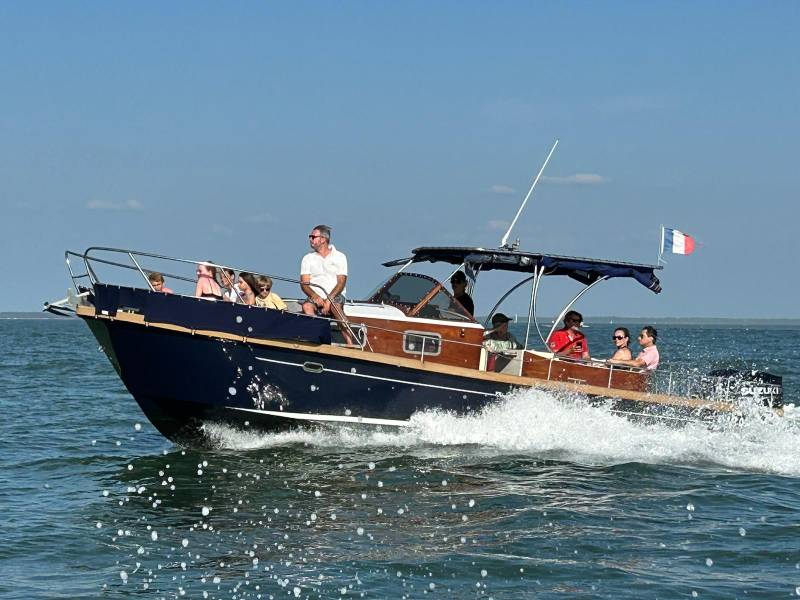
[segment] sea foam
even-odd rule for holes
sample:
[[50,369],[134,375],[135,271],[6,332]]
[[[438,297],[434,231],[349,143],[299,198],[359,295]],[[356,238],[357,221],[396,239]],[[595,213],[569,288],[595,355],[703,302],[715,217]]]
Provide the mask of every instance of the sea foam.
[[320,426],[270,434],[240,430],[214,424],[206,424],[206,434],[218,448],[241,450],[258,449],[297,444],[324,449],[383,447],[413,448],[416,454],[440,455],[442,449],[457,447],[477,447],[482,454],[509,455],[530,455],[539,458],[591,464],[611,465],[634,462],[682,465],[716,466],[745,471],[767,472],[800,477],[800,420],[776,417],[767,410],[754,409],[742,419],[721,418],[710,422],[691,422],[679,425],[673,423],[636,421],[611,410],[607,405],[594,405],[580,397],[562,398],[541,390],[517,391],[475,414],[462,415],[436,410],[422,411],[411,416],[410,427],[398,429],[359,428],[352,426]]

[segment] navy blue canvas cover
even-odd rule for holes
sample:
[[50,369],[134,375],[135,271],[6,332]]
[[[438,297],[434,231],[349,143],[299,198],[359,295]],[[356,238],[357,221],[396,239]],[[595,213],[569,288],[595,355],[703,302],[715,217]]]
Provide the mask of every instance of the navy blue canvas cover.
[[421,247],[413,250],[413,256],[384,263],[384,266],[399,266],[409,261],[418,262],[445,262],[456,265],[466,264],[468,268],[478,268],[482,271],[501,270],[533,273],[539,267],[545,267],[544,276],[564,275],[587,285],[596,282],[600,277],[613,278],[632,278],[655,293],[661,293],[661,284],[654,271],[663,268],[659,266],[640,264],[619,261],[563,256],[528,252],[506,249],[491,249],[460,247]]
[[119,310],[126,310],[144,315],[147,322],[173,324],[191,329],[219,331],[254,338],[301,341],[331,344],[330,324],[327,320],[288,312],[254,307],[222,301],[215,301],[181,295],[159,293],[146,290],[97,283],[93,286],[94,304],[98,311],[105,311],[112,316]]

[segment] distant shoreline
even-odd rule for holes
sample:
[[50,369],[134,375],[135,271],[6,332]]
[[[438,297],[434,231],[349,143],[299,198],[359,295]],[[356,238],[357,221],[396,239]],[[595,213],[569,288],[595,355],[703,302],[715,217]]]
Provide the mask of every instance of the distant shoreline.
[[800,325],[800,318],[786,318],[778,317],[766,318],[762,317],[758,318],[708,317],[622,317],[615,316],[611,317],[591,317],[586,321],[589,323],[608,324],[633,321],[642,323],[663,324],[703,324],[726,325],[740,325],[744,324],[751,325],[765,324],[772,325],[780,324],[793,325]]
[[[634,324],[641,325],[715,325],[738,326],[778,326],[782,325],[793,326],[800,326],[800,318],[784,318],[780,317],[768,318],[699,317],[647,317],[635,316],[631,317],[625,316],[586,316],[583,321],[587,326],[598,325],[611,325],[615,324],[626,325]],[[540,324],[553,323],[553,317],[543,317],[538,319]],[[518,322],[525,323],[528,318],[519,318]],[[478,319],[480,323],[483,319]]]
[[0,312],[0,320],[53,320],[66,319],[64,320],[75,318],[73,317],[66,317],[44,312]]

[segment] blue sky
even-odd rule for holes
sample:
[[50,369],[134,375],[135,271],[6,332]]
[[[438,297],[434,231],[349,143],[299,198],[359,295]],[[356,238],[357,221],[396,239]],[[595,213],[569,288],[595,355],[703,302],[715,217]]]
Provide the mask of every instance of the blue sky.
[[[799,255],[796,228],[800,146],[799,2],[325,3],[0,3],[0,247],[13,266],[0,310],[37,310],[43,301],[63,296],[68,285],[62,251],[105,244],[223,262],[279,274],[296,275],[311,226],[320,222],[334,226],[334,243],[349,255],[351,298],[364,294],[389,273],[379,262],[404,256],[416,245],[497,245],[555,137],[562,141],[514,233],[526,250],[654,262],[661,222],[689,232],[703,245],[693,256],[672,258],[661,276],[665,291],[658,297],[632,283],[612,282],[580,302],[583,313],[670,316],[798,317],[798,283],[790,268]],[[507,279],[486,275],[475,292],[478,313],[489,309]],[[560,281],[551,286],[544,311],[575,287]],[[507,310],[525,312],[527,300],[522,292]]]

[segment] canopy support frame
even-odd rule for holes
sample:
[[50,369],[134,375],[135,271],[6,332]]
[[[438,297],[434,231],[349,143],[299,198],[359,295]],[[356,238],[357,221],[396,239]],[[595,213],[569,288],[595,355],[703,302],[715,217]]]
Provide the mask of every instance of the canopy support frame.
[[[544,266],[540,266],[535,273],[536,280],[534,284],[533,297],[533,318],[537,333],[542,341],[544,347],[547,348],[547,340],[542,336],[537,317],[537,298],[539,285],[543,278],[545,268]],[[527,348],[527,340],[526,342],[526,350]]]
[[597,284],[608,279],[606,276],[601,276],[594,282],[588,285],[583,289],[569,302],[564,307],[554,322],[548,334],[545,344],[547,343],[565,315],[578,300],[587,292]]

